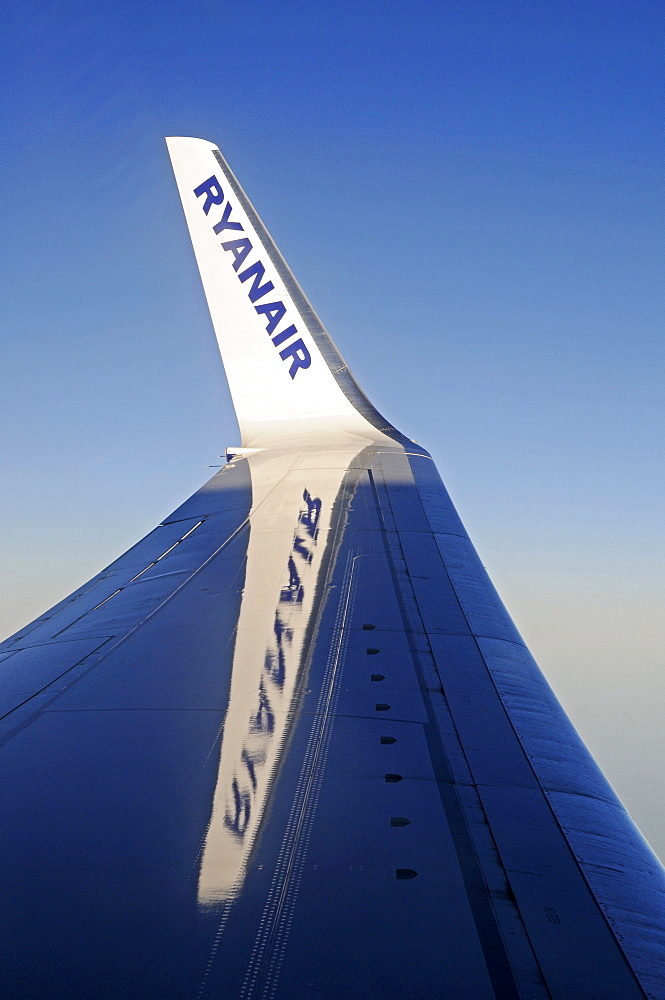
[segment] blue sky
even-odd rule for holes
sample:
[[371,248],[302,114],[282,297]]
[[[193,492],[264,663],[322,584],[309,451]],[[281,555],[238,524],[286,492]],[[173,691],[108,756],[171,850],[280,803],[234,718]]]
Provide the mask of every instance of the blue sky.
[[225,445],[237,442],[235,421],[162,137],[196,135],[219,143],[364,389],[391,421],[431,450],[494,581],[564,705],[652,843],[665,857],[663,598],[663,205],[664,7],[655,2],[350,2],[39,2],[10,0],[3,8],[2,83],[2,465],[2,635],[15,630],[116,557],[203,482]]

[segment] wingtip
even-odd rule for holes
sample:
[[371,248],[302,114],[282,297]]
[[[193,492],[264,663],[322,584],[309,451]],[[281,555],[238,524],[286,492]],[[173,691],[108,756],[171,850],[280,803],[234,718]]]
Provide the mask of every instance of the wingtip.
[[[328,437],[333,433],[385,438],[398,433],[381,417],[357,385],[256,212],[216,146],[207,140],[170,136],[166,140],[241,429],[243,446],[262,446],[266,440],[293,439],[293,435]],[[218,235],[228,229],[243,233],[234,241]],[[250,252],[253,256],[244,270],[240,266]],[[261,299],[273,291],[270,301]]]
[[217,149],[216,145],[208,140],[202,139],[197,137],[175,136],[165,137],[165,142],[169,148],[182,143],[194,144],[198,144],[209,149]]

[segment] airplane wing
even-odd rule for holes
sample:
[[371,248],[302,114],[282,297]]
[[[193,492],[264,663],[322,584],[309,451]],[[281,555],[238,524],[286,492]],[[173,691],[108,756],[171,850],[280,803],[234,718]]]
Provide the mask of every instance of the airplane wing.
[[665,997],[665,873],[566,718],[489,580],[428,454],[383,419],[360,389],[218,149],[202,139],[174,138],[167,141],[243,436],[224,468],[143,540],[71,596],[0,646],[0,894],[2,995],[13,1000],[124,998],[131,1000],[241,1000],[454,998],[458,1000],[620,1000]]

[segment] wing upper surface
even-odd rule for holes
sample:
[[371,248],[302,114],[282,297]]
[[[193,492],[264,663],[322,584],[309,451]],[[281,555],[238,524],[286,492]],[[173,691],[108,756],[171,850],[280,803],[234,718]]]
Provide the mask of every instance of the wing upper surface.
[[[24,682],[39,675],[39,691],[6,704],[1,752],[4,811],[3,913],[12,915],[14,947],[3,963],[4,987],[15,997],[70,996],[73,982],[85,996],[115,995],[130,988],[143,997],[191,997],[400,996],[623,998],[661,995],[657,915],[662,912],[662,874],[543,681],[487,579],[428,458],[372,447],[353,453],[260,453],[234,462],[77,598],[0,651],[25,660]],[[145,603],[140,572],[162,589]],[[36,956],[47,951],[51,958],[42,980]],[[53,679],[38,673],[36,663],[52,665]]]

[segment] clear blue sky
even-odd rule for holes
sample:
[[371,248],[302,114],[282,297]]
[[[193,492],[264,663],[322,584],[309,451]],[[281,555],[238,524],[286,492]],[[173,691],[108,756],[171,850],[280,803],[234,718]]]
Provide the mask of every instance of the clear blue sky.
[[2,102],[2,567],[1,634],[12,632],[99,570],[199,486],[237,430],[163,141],[165,135],[194,135],[219,143],[365,390],[392,421],[431,450],[490,573],[558,695],[648,837],[665,858],[665,712],[663,538],[663,139],[665,11],[661,0],[386,2],[67,2],[11,0],[4,5],[0,66]]

